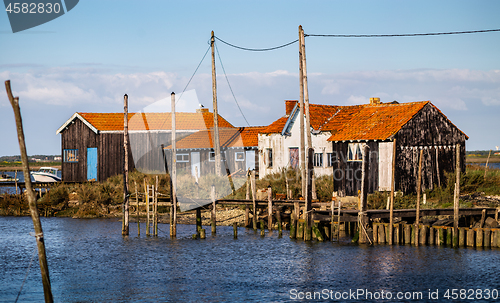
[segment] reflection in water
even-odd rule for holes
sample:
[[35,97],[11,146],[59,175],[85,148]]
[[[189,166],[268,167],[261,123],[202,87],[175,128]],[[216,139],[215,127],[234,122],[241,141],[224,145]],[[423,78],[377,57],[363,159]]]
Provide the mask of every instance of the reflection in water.
[[[160,225],[160,237],[121,237],[121,222],[112,220],[49,218],[42,218],[46,241],[53,292],[56,302],[120,302],[133,301],[154,302],[158,301],[179,302],[269,302],[289,301],[292,288],[299,292],[320,292],[324,289],[339,292],[361,289],[376,292],[418,291],[424,293],[423,302],[427,301],[429,289],[444,292],[448,288],[498,288],[500,281],[497,271],[500,258],[500,250],[453,249],[430,246],[417,247],[403,246],[362,246],[340,243],[306,243],[289,239],[286,231],[281,239],[276,231],[263,238],[252,230],[240,228],[237,240],[233,239],[231,227],[218,227],[216,236],[208,236],[206,240],[190,240],[195,226],[178,225],[178,239],[168,238],[168,225]],[[0,239],[0,301],[14,301],[23,280],[32,253],[35,248],[35,239],[28,234],[34,229],[30,218],[0,217],[0,228],[2,232]],[[38,263],[34,262],[20,298],[21,302],[40,302],[43,294]]]

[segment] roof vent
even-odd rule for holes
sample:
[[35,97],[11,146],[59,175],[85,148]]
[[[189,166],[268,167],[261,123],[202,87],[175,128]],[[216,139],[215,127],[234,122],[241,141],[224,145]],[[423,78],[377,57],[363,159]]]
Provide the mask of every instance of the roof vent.
[[381,102],[380,103],[380,98],[372,97],[374,98],[370,98],[370,105],[380,104]]

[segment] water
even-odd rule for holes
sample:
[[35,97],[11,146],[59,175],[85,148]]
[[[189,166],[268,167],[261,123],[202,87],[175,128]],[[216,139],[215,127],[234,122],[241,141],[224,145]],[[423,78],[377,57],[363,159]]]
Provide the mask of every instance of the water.
[[[498,163],[488,163],[488,168],[491,168],[500,169],[500,162]],[[485,163],[478,163],[478,165],[484,166],[487,164]]]
[[[137,224],[131,224],[131,236],[123,238],[121,234],[121,222],[114,220],[54,218],[42,218],[53,293],[56,302],[284,302],[304,296],[309,292],[324,292],[323,296],[346,294],[368,289],[374,295],[390,292],[395,297],[391,300],[377,300],[388,302],[430,302],[428,293],[437,291],[441,302],[446,289],[500,289],[500,277],[498,273],[500,249],[454,249],[446,247],[376,246],[372,247],[353,245],[346,241],[339,243],[306,243],[289,239],[287,231],[279,239],[277,231],[263,238],[251,230],[240,228],[238,238],[233,240],[232,227],[218,227],[216,236],[207,235],[206,240],[191,240],[190,236],[196,228],[191,225],[178,225],[178,240],[168,238],[168,225],[161,225],[159,238],[144,236],[145,225],[141,226],[142,235],[137,238]],[[36,247],[35,239],[28,234],[34,229],[30,217],[0,217],[0,302],[14,302],[20,288],[33,252]],[[36,257],[18,302],[39,302],[44,299],[39,266]],[[422,294],[422,300],[396,300],[397,292],[417,292]],[[339,301],[374,302],[363,296]]]

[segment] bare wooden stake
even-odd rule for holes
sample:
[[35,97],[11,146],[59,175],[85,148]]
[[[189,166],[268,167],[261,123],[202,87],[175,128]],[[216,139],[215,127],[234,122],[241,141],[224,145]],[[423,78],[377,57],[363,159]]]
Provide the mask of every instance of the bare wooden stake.
[[418,179],[417,182],[417,191],[416,212],[416,217],[415,224],[416,228],[415,231],[416,233],[415,238],[418,239],[414,242],[417,247],[419,244],[419,240],[418,242],[419,237],[419,233],[420,213],[420,203],[422,172],[422,167],[423,149],[421,149],[419,155]]
[[15,180],[15,184],[16,192],[16,196],[18,193],[18,187],[17,178],[18,180],[17,175],[17,170],[15,170],[15,178],[14,176]]
[[255,170],[252,170],[251,181],[252,196],[253,208],[253,229],[256,230],[257,230],[257,214],[256,195],[256,185],[255,174]]
[[[390,225],[393,226],[394,222],[394,211],[393,213],[394,207],[394,201],[395,181],[395,175],[396,155],[396,150],[397,152],[396,144],[397,142],[395,138],[393,141],[393,148],[392,163],[391,184],[390,205]],[[391,234],[389,236],[389,244],[392,245],[393,243],[393,236],[392,234],[393,230],[392,228],[388,230]]]
[[211,228],[212,234],[215,234],[216,232],[216,195],[215,186],[213,185],[212,184],[211,191],[212,210],[211,215]]
[[135,191],[136,198],[137,212],[137,222],[138,232],[138,236],[140,236],[140,214],[139,203],[137,182],[134,179]]
[[486,173],[487,175],[489,160],[491,155],[491,151],[490,149],[488,156],[487,161],[485,166],[484,179],[486,179]]
[[5,84],[8,97],[13,109],[15,118],[18,138],[25,181],[25,185],[27,192],[27,196],[31,215],[34,227],[39,259],[45,302],[53,302],[49,272],[46,254],[43,230],[40,220],[35,197],[32,186],[29,165],[25,142],[22,120],[18,97],[13,98],[10,82],[8,79]]
[[454,247],[458,247],[458,235],[459,237],[458,231],[459,211],[459,207],[460,185],[460,175],[461,171],[460,160],[460,144],[456,144],[456,170],[455,168],[456,175],[456,189],[454,199],[454,215],[453,236],[453,240],[452,242]]
[[123,169],[124,195],[123,210],[123,214],[122,235],[129,235],[129,195],[128,172],[129,167],[128,158],[128,96],[126,93],[124,96],[124,143],[123,147],[124,151],[124,165]]
[[272,219],[273,208],[272,193],[272,189],[270,185],[267,190],[268,198],[268,230],[271,231],[272,229],[273,220]]
[[250,170],[247,170],[247,175],[246,190],[246,194],[245,198],[246,200],[250,200]]
[[172,144],[171,142],[172,150],[172,156],[171,179],[171,209],[172,223],[170,227],[170,234],[171,238],[176,238],[177,211],[176,183],[176,129],[175,106],[175,94],[173,91],[171,94],[171,103],[172,125]]

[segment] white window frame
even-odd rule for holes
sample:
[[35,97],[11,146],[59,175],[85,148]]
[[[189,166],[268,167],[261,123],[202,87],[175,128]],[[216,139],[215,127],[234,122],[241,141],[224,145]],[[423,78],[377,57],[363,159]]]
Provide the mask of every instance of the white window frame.
[[[189,162],[189,154],[187,153],[178,153],[180,154],[176,154],[176,162],[185,162],[183,163]],[[181,157],[179,160],[179,156]]]
[[362,143],[349,143],[348,146],[347,155],[348,153],[348,161],[353,162],[362,162],[363,160],[363,150],[364,144]]
[[272,168],[273,166],[273,152],[272,148],[266,148],[266,165],[268,168]]
[[314,153],[313,160],[313,166],[316,167],[323,167],[323,153]]
[[241,162],[245,161],[245,152],[235,152],[235,161],[237,162]]

